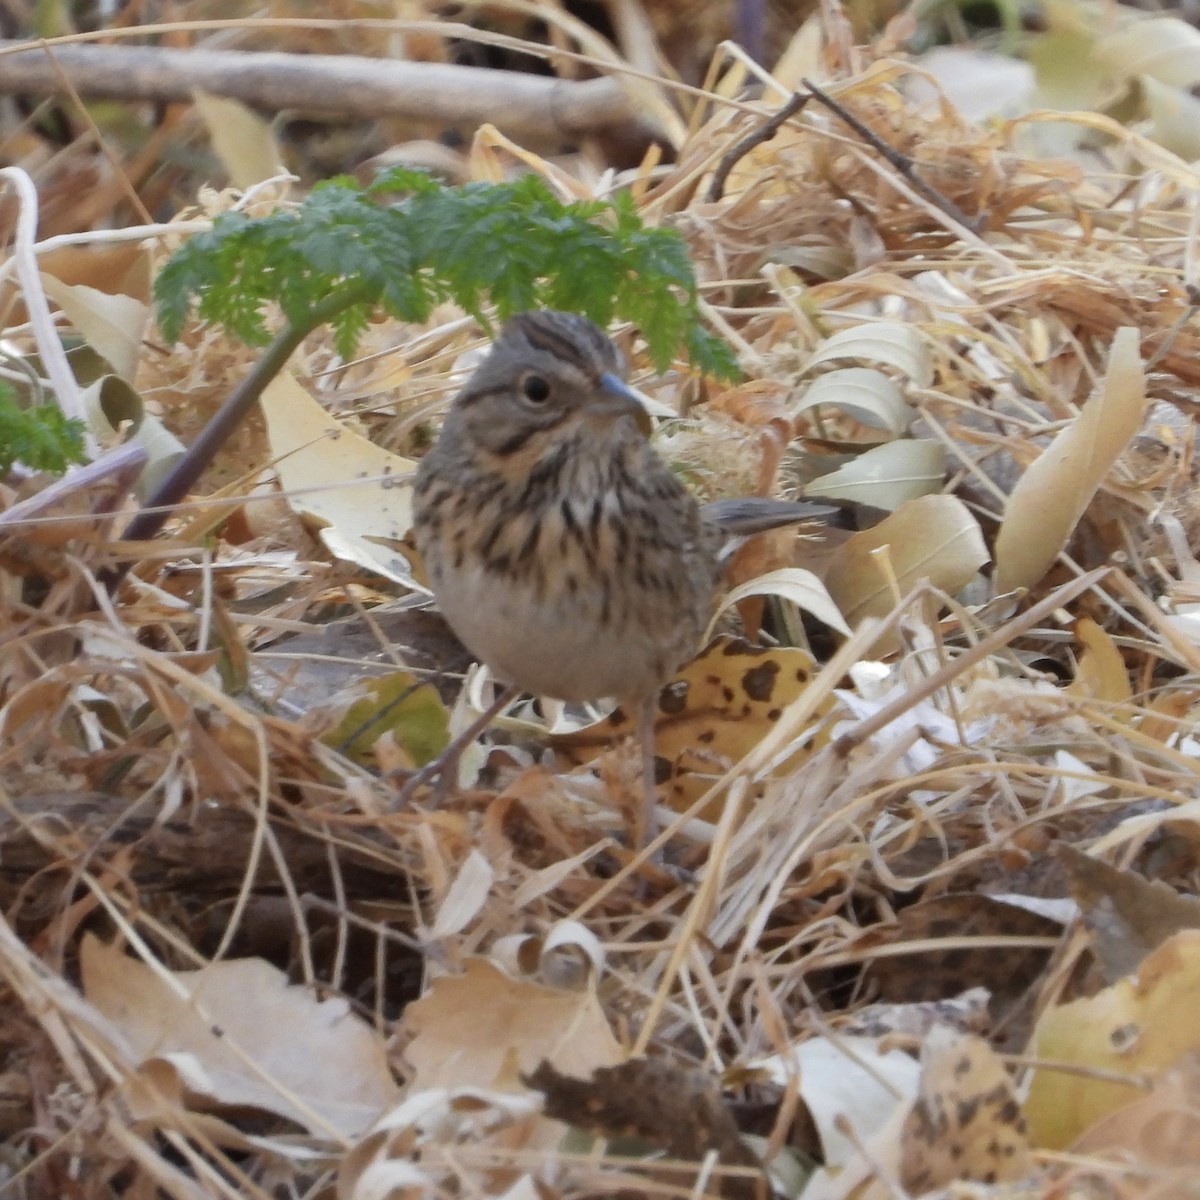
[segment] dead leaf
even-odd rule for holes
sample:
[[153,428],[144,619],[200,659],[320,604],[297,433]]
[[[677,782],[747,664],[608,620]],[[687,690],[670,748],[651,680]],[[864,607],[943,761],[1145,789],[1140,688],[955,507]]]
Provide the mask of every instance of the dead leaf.
[[886,929],[871,936],[888,944],[927,943],[913,954],[881,956],[870,961],[864,973],[885,1000],[899,1004],[943,1000],[961,993],[965,983],[988,989],[994,996],[1011,1001],[1032,984],[1044,968],[1052,947],[1011,946],[999,941],[995,945],[967,948],[953,945],[954,937],[1045,938],[1049,942],[1062,936],[1062,924],[1047,917],[976,893],[948,893],[901,909],[894,930]]
[[[152,254],[145,243],[133,242],[116,242],[111,244],[91,245],[65,245],[45,250],[38,255],[38,264],[44,280],[48,274],[68,286],[80,285],[99,290],[111,295],[124,295],[146,304],[151,300]],[[28,311],[14,282],[6,278],[0,285],[0,311],[9,323],[15,325],[28,320]]]
[[101,441],[126,440],[142,447],[146,454],[145,464],[137,477],[136,492],[145,497],[162,481],[186,451],[185,446],[166,427],[160,418],[146,411],[142,397],[125,379],[115,374],[105,374],[84,388],[80,394],[88,426]]
[[[762,1167],[742,1138],[714,1077],[702,1071],[680,1067],[664,1059],[641,1058],[595,1071],[588,1081],[564,1075],[545,1062],[523,1077],[526,1084],[544,1094],[546,1115],[603,1137],[634,1137],[664,1150],[671,1158],[697,1163],[714,1151],[722,1166]],[[753,1180],[731,1175],[719,1184],[720,1195],[731,1198],[752,1197],[757,1193]]]
[[838,1033],[836,1037],[811,1037],[777,1054],[749,1062],[745,1069],[764,1076],[781,1089],[794,1081],[819,1135],[825,1167],[834,1170],[844,1167],[856,1159],[860,1142],[885,1125],[916,1093],[920,1067],[911,1055],[900,1049],[886,1046],[877,1038]]
[[824,585],[812,572],[800,568],[788,567],[760,574],[746,583],[732,589],[723,599],[719,609],[710,622],[706,637],[710,637],[721,615],[731,607],[752,596],[775,596],[786,600],[847,637],[851,632]]
[[1139,331],[1122,327],[1114,336],[1106,375],[1098,394],[1090,399],[1073,422],[1061,431],[1025,472],[1010,496],[996,543],[996,588],[999,594],[1038,583],[1064,547],[1105,477],[1140,427],[1146,405],[1146,381],[1139,350]]
[[[761,648],[738,639],[723,637],[714,641],[700,656],[684,666],[661,692],[655,726],[656,773],[662,787],[663,802],[678,812],[687,808],[735,763],[741,760],[762,740],[786,707],[802,693],[815,673],[814,658],[800,648]],[[555,748],[565,750],[574,762],[587,763],[632,731],[632,717],[620,708],[600,723],[551,739]],[[780,774],[793,769],[808,750],[802,750],[778,768]],[[832,699],[821,708],[822,714],[833,710]],[[716,806],[701,817],[711,820]]]
[[237,189],[247,189],[265,180],[284,173],[283,158],[277,145],[269,122],[240,101],[195,90],[193,97],[196,110],[207,126],[213,149],[229,174],[229,182]]
[[919,387],[928,387],[932,381],[933,367],[928,347],[913,326],[891,321],[881,321],[855,325],[837,332],[825,339],[803,367],[804,374],[815,366],[848,358],[865,360],[895,367],[901,371]]
[[939,492],[945,481],[945,448],[940,442],[932,440],[902,439],[876,446],[856,456],[835,470],[810,482],[805,490],[807,497],[827,497],[860,503],[891,512],[916,499]]
[[[977,521],[963,503],[953,496],[927,496],[911,501],[877,525],[850,538],[834,553],[825,581],[830,594],[852,627],[867,616],[881,616],[890,612],[898,598],[923,581],[949,594],[960,590],[990,559]],[[887,569],[877,558],[885,546]]]
[[[1195,1181],[1200,1170],[1200,1053],[1189,1052],[1159,1076],[1150,1093],[1117,1110],[1094,1125],[1071,1148],[1075,1154],[1099,1157],[1112,1161],[1134,1163],[1143,1171],[1179,1172],[1178,1185]],[[1155,1189],[1162,1196],[1186,1195],[1186,1191],[1173,1191],[1169,1179],[1156,1179]]]
[[579,991],[594,985],[604,966],[605,954],[603,945],[594,932],[578,921],[564,920],[555,923],[544,939],[530,935],[512,935],[499,939],[492,945],[490,958],[509,973],[534,978],[554,988]]
[[881,430],[890,437],[901,438],[914,417],[914,410],[895,381],[880,371],[871,368],[851,367],[828,372],[815,379],[798,402],[789,407],[793,418],[809,410],[824,407],[840,409],[860,423]]
[[381,1036],[353,1014],[344,999],[317,1000],[307,988],[291,985],[283,974],[262,959],[225,960],[196,971],[157,971],[88,933],[81,942],[80,961],[84,993],[89,1001],[122,1031],[147,1079],[200,1109],[253,1107],[277,1114],[316,1134],[332,1129],[351,1137],[364,1131],[398,1096]]
[[[456,1184],[462,1184],[473,1163],[478,1172],[469,1193],[478,1196],[499,1196],[512,1171],[505,1166],[489,1168],[485,1148],[500,1152],[501,1162],[517,1152],[544,1153],[561,1140],[561,1128],[545,1119],[533,1095],[472,1088],[420,1090],[408,1093],[403,1101],[381,1118],[374,1127],[338,1164],[336,1196],[340,1200],[382,1200],[433,1195],[452,1172]],[[461,1159],[448,1152],[450,1147],[462,1145],[468,1151]]]
[[953,997],[941,1000],[906,1003],[875,1003],[860,1009],[837,1028],[840,1035],[880,1038],[890,1034],[923,1037],[936,1025],[943,1025],[965,1033],[983,1034],[991,1023],[988,1009],[990,994],[986,988],[976,986]]
[[1055,853],[1067,866],[1073,895],[1082,910],[1084,922],[1092,936],[1093,948],[1108,983],[1112,983],[1136,970],[1146,956],[1180,930],[1200,928],[1200,899],[1180,894],[1161,881],[1151,881],[1132,871],[1121,871],[1064,843],[1059,843]]
[[1114,704],[1128,704],[1133,695],[1129,674],[1120,651],[1108,633],[1089,617],[1082,617],[1075,624],[1075,634],[1082,647],[1082,651],[1074,680],[1066,689],[1068,693],[1105,701]]
[[414,586],[409,560],[386,546],[400,543],[412,525],[411,478],[416,462],[396,456],[343,426],[326,412],[289,372],[278,374],[264,391],[261,402],[281,484],[294,510],[321,526],[321,539],[332,553],[409,587]]
[[41,279],[47,296],[59,306],[83,339],[110,364],[114,372],[132,386],[142,351],[142,342],[150,315],[150,306],[131,296],[111,293],[81,284],[71,285],[63,282],[50,273],[42,272]]
[[1172,87],[1188,88],[1200,81],[1200,33],[1186,21],[1174,16],[1157,16],[1146,20],[1130,22],[1098,39],[1094,52],[1099,61],[1123,76],[1146,75]]
[[1186,89],[1161,83],[1151,75],[1143,75],[1139,80],[1149,120],[1149,133],[1157,143],[1188,162],[1200,158],[1200,102]]
[[529,980],[512,978],[485,959],[471,958],[462,974],[435,979],[428,992],[405,1010],[405,1027],[413,1036],[404,1053],[415,1072],[414,1086],[421,1088],[494,1087],[514,1078],[513,1071],[531,1072],[545,1059],[563,1073],[586,1078],[595,1068],[619,1064],[625,1057],[609,1028],[593,989],[564,991]]
[[[1033,1053],[1049,1063],[1034,1072],[1025,1109],[1036,1146],[1051,1149],[1064,1149],[1102,1118],[1145,1095],[1138,1083],[1156,1076],[1186,1053],[1200,1051],[1200,1027],[1195,1020],[1195,998],[1200,990],[1200,931],[1187,930],[1177,933],[1143,960],[1135,975],[1126,976],[1094,996],[1059,1005],[1042,1013],[1033,1036]],[[1078,1073],[1054,1069],[1057,1062],[1081,1068]],[[1128,1083],[1114,1081],[1110,1076],[1127,1077]],[[1088,1069],[1107,1076],[1096,1078]]]
[[495,879],[495,872],[484,856],[476,849],[472,849],[460,865],[453,880],[440,900],[435,918],[428,932],[428,939],[446,938],[460,932],[468,926],[485,904]]

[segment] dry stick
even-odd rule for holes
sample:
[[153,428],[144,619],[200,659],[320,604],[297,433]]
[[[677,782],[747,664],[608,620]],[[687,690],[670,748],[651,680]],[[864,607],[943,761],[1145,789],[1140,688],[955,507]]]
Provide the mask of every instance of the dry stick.
[[725,185],[734,166],[754,148],[772,139],[786,121],[800,112],[813,96],[812,94],[794,93],[784,105],[760,127],[738,141],[720,160],[715,170],[706,198],[706,202],[716,202],[722,198]]
[[766,25],[765,0],[734,0],[734,40],[756,63],[765,61]]
[[[148,459],[148,451],[139,443],[126,443],[102,454],[90,463],[74,468],[62,478],[55,480],[36,494],[11,506],[0,515],[0,535],[22,531],[31,520],[35,521],[65,506],[76,497],[85,495],[90,498],[92,515],[104,516],[114,512],[121,498],[134,487]],[[69,512],[58,519],[67,522],[80,521],[80,514]],[[97,485],[104,483],[109,490],[109,495],[97,494]]]
[[[216,454],[257,404],[265,387],[285,366],[289,358],[310,332],[363,298],[366,286],[357,281],[316,301],[309,311],[307,324],[299,325],[287,324],[273,339],[197,438],[154,490],[123,532],[125,542],[148,541],[157,535],[165,524],[173,507],[182,501],[214,459]],[[98,575],[111,595],[134,564],[129,559],[112,565]]]
[[955,204],[924,181],[916,171],[912,160],[894,149],[877,136],[871,129],[821,89],[806,79],[802,82],[812,95],[835,114],[894,167],[924,198],[954,220],[972,232],[977,234],[984,220],[980,217],[968,217]]
[[61,94],[62,84],[54,63],[65,72],[80,95],[90,98],[160,101],[190,101],[196,89],[272,110],[327,112],[366,118],[395,115],[447,124],[492,123],[516,138],[559,138],[640,124],[619,83],[611,78],[572,81],[492,69],[419,62],[393,62],[353,55],[319,55],[121,46],[60,45],[50,48],[0,39],[0,93]]
[[[165,22],[101,29],[31,41],[0,42],[0,57],[29,50],[34,44],[56,52],[62,46],[101,43],[109,46],[126,37],[142,39],[179,34],[191,36],[211,31],[224,35],[231,30],[276,32],[298,30],[307,35],[317,31],[333,31],[342,36],[349,32],[425,35],[438,39],[458,39],[534,56],[546,61],[557,60],[579,64],[600,72],[610,72],[621,80],[646,82],[682,97],[689,97],[699,104],[719,104],[728,109],[755,114],[757,110],[752,105],[657,73],[641,70],[620,58],[549,47],[543,44],[449,20],[404,20],[385,18],[279,18],[269,17]],[[747,65],[760,72],[761,68],[747,60]]]

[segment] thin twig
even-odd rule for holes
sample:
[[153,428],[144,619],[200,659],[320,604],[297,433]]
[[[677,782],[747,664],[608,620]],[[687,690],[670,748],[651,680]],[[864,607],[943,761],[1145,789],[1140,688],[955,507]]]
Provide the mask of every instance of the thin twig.
[[80,96],[69,76],[55,58],[52,52],[47,52],[52,69],[59,81],[62,91],[71,98],[77,116],[88,127],[97,149],[107,161],[117,186],[125,196],[134,214],[145,223],[150,223],[153,219],[128,175],[124,164],[114,151],[108,140],[100,129],[89,107]]
[[[121,499],[135,484],[148,459],[146,448],[138,443],[126,443],[102,454],[91,462],[75,468],[65,476],[52,482],[31,497],[12,505],[0,515],[0,534],[24,531],[29,523],[65,507],[79,495],[91,497],[93,515],[104,516],[114,511]],[[58,518],[63,521],[79,521],[78,513],[70,512]],[[104,485],[106,492],[99,492],[99,485]]]
[[737,162],[757,146],[771,140],[786,121],[800,112],[813,96],[796,92],[785,104],[761,126],[742,138],[722,157],[715,170],[706,198],[707,202],[716,202],[722,198],[727,180]]
[[911,159],[887,144],[867,126],[825,92],[807,79],[801,81],[812,95],[836,115],[875,150],[927,200],[948,216],[976,234],[983,225],[983,217],[969,217],[950,200],[928,184],[919,176]]
[[1187,291],[1189,303],[1182,309],[1175,321],[1160,339],[1160,343],[1144,366],[1144,373],[1149,374],[1169,353],[1184,325],[1190,321],[1196,312],[1200,296],[1193,285],[1189,285]]

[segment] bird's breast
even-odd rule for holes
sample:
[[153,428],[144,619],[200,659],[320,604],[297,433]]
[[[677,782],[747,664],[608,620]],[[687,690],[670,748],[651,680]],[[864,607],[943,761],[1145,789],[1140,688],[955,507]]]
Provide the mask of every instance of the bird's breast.
[[646,546],[626,524],[593,519],[594,509],[590,506],[574,511],[560,508],[535,525],[513,521],[493,537],[489,529],[475,544],[455,549],[452,541],[425,552],[431,583],[442,614],[469,650],[502,679],[535,694],[578,702],[605,697],[634,698],[650,694],[695,650],[712,605],[713,585],[710,565],[684,553],[665,554],[656,542]]
[[499,486],[494,473],[482,472],[452,488],[446,479],[417,490],[416,537],[440,611],[467,648],[499,677],[532,693],[568,700],[635,699],[649,694],[695,651],[711,610],[718,574],[713,548],[698,534],[702,527],[695,503],[639,439],[616,447],[571,445],[569,454],[543,457],[523,479]]

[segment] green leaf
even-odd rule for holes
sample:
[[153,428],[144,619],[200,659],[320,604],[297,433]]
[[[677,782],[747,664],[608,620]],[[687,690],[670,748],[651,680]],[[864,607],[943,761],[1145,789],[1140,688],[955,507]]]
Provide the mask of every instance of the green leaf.
[[450,299],[485,324],[485,309],[492,304],[501,319],[530,308],[549,307],[580,312],[604,327],[618,317],[640,327],[655,367],[664,371],[677,355],[687,355],[694,369],[732,379],[738,374],[732,351],[700,324],[696,280],[684,240],[673,230],[645,226],[631,196],[622,192],[610,201],[563,202],[534,174],[500,184],[474,182],[450,188],[419,172],[398,167],[364,189],[346,177],[318,185],[300,206],[255,218],[228,212],[177,250],[156,279],[155,294],[160,327],[167,339],[176,340],[193,313],[253,345],[265,345],[273,334],[268,314],[278,307],[293,330],[306,331],[328,319],[333,325],[338,352],[349,357],[376,309],[405,321],[425,321],[437,303]]
[[83,461],[84,455],[84,428],[81,422],[68,418],[53,404],[24,409],[18,404],[14,390],[6,383],[0,380],[0,476],[6,475],[17,460],[32,470],[62,473],[70,463]]
[[356,690],[358,695],[341,714],[336,725],[323,736],[322,741],[360,763],[374,765],[374,745],[385,733],[390,733],[407,752],[416,766],[423,766],[434,759],[449,743],[448,714],[436,691],[431,685],[419,682],[407,672],[396,672],[388,676],[363,682]]

